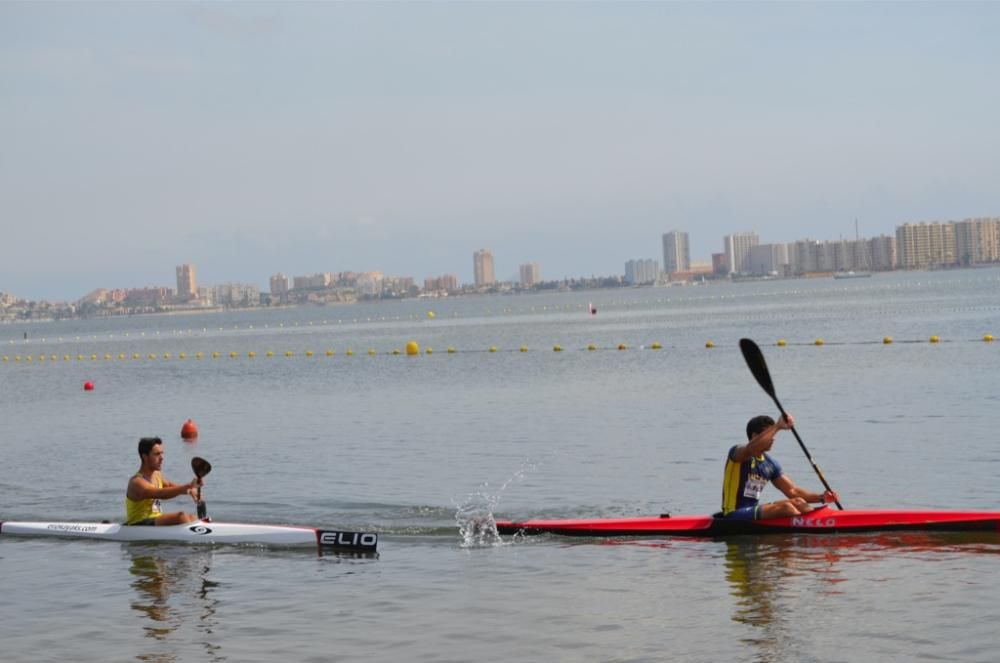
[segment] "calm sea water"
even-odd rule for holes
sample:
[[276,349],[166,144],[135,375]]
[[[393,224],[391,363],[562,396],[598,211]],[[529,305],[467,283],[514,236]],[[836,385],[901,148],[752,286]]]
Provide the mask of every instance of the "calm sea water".
[[[845,281],[827,279],[582,293],[416,301],[335,307],[0,326],[1,519],[120,519],[124,485],[137,466],[136,441],[147,434],[166,439],[166,476],[186,480],[193,454],[214,462],[204,493],[215,520],[288,523],[379,531],[379,558],[318,557],[309,551],[0,538],[0,658],[6,661],[339,661],[634,661],[687,660],[826,661],[995,659],[1000,536],[954,535],[787,536],[718,541],[533,538],[524,542],[466,535],[469,522],[493,517],[561,517],[710,512],[718,508],[723,459],[750,416],[775,409],[744,366],[736,341],[746,335],[762,344],[781,401],[797,418],[799,432],[847,507],[999,509],[1000,343],[983,343],[983,334],[1000,335],[1000,269],[900,274]],[[793,438],[780,436],[774,451],[796,482],[819,485]],[[202,431],[195,444],[179,439],[180,424],[191,417]],[[434,354],[394,355],[411,339]]]

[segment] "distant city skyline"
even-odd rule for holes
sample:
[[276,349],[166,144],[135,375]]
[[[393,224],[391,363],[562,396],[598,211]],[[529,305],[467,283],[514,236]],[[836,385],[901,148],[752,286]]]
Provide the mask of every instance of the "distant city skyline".
[[890,235],[898,224],[992,216],[1000,210],[996,68],[1000,58],[1000,3],[131,3],[52,3],[0,2],[0,290],[35,300],[74,300],[96,286],[173,286],[172,270],[180,263],[196,264],[201,283],[267,283],[274,272],[373,271],[422,279],[455,273],[462,284],[474,282],[470,251],[489,246],[499,278],[517,277],[520,264],[537,260],[546,280],[618,274],[627,259],[663,257],[659,238],[673,228],[689,233],[691,261],[707,263],[725,235],[753,229],[763,244],[853,237],[856,218],[864,236]]
[[[860,269],[864,270],[919,269],[937,265],[963,265],[1000,261],[1000,216],[955,221],[907,223],[896,226],[893,233],[855,239],[819,240],[808,238],[762,244],[754,231],[733,233],[722,238],[721,252],[713,253],[711,261],[687,260],[688,232],[672,230],[660,235],[663,262],[652,258],[632,258],[617,272],[542,279],[540,262],[521,263],[515,276],[505,279],[497,279],[493,252],[487,249],[473,251],[473,283],[462,282],[455,274],[423,277],[424,290],[458,291],[463,285],[481,288],[500,283],[517,283],[523,287],[530,287],[546,280],[557,281],[567,278],[622,277],[627,283],[640,284],[675,275],[685,279],[714,272],[732,276],[776,274],[790,276],[802,273]],[[398,285],[403,282],[415,285],[420,280],[412,275],[386,275],[379,271],[356,272],[327,270],[291,276],[280,272],[272,274],[267,280],[269,291],[281,301],[292,291],[333,287],[336,274],[359,277],[361,295],[380,291],[382,282]],[[245,293],[261,291],[257,284],[224,279],[218,284],[204,288],[197,285],[198,267],[191,262],[175,266],[177,300],[181,303],[201,298],[229,300],[251,297]],[[162,294],[172,289],[156,284],[102,284],[88,289],[88,295],[47,300],[73,302],[91,297],[96,290],[116,291],[119,299],[128,290]],[[0,288],[0,293],[28,299],[18,293]]]

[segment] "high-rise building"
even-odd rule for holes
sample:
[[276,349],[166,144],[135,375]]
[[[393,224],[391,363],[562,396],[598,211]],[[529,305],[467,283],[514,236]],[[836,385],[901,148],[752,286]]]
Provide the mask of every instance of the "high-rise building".
[[184,264],[176,267],[177,299],[184,302],[191,301],[198,298],[198,292],[196,280],[196,269],[194,264]]
[[288,276],[280,272],[271,276],[269,280],[270,290],[270,300],[272,304],[279,304],[287,303],[289,299],[290,280]]
[[968,219],[955,223],[956,243],[956,259],[960,264],[965,265],[988,262],[994,262],[1000,260],[1000,218],[979,218]]
[[754,232],[744,232],[725,236],[724,241],[724,251],[727,257],[730,274],[751,274],[749,255],[750,248],[759,243],[758,235]]
[[749,251],[749,273],[758,276],[783,275],[788,262],[788,244],[760,244],[751,247]]
[[957,263],[955,224],[950,222],[942,223],[935,223],[904,224],[896,227],[896,237],[899,266],[904,269],[921,269],[933,266],[952,265]]
[[662,235],[663,257],[663,270],[668,276],[676,272],[685,272],[690,271],[690,254],[688,233],[680,231],[671,231]]
[[631,260],[625,263],[625,281],[633,285],[655,283],[659,278],[660,273],[658,260],[653,259],[648,259],[644,260]]
[[280,296],[285,295],[289,291],[290,281],[288,276],[282,273],[276,273],[270,277],[270,292],[272,296]]
[[476,287],[480,287],[492,285],[495,281],[494,260],[492,252],[486,249],[482,249],[474,253],[474,281]]
[[529,288],[534,285],[540,282],[540,267],[538,263],[532,262],[530,263],[522,264],[519,269],[520,281],[520,285],[525,288]]
[[439,277],[429,277],[424,279],[424,291],[439,291],[454,292],[458,291],[458,277],[454,274],[446,274]]
[[885,271],[895,269],[897,264],[896,238],[891,236],[881,235],[870,240],[870,251],[872,259],[870,270]]

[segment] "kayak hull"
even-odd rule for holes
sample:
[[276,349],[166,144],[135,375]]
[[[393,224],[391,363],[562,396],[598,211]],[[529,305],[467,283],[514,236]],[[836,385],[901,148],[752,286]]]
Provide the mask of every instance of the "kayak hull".
[[117,523],[39,522],[0,522],[0,535],[93,539],[122,542],[168,542],[192,544],[252,544],[278,546],[317,546],[323,548],[362,552],[376,552],[377,535],[373,533],[350,532],[303,527],[198,521],[193,523],[167,526],[127,526]]
[[499,534],[538,534],[547,533],[571,536],[607,537],[634,536],[659,537],[670,536],[711,537],[787,533],[823,533],[901,531],[983,531],[1000,532],[1000,512],[861,510],[837,510],[824,506],[804,515],[753,521],[731,520],[706,515],[652,516],[629,518],[603,519],[496,521]]

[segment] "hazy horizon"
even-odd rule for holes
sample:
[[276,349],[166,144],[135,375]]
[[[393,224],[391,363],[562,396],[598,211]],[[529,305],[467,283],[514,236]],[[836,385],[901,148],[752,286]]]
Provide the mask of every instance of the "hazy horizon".
[[999,39],[1000,3],[19,3],[0,3],[0,235],[4,245],[0,289],[28,299],[75,300],[96,287],[173,286],[175,265],[196,263],[199,283],[250,282],[266,290],[269,275],[376,270],[417,280],[452,272],[471,283],[473,251],[492,249],[498,279],[516,275],[519,264],[538,262],[543,279],[620,274],[627,259],[662,258],[660,237],[670,229],[689,232],[693,260],[708,260],[727,234],[756,230],[762,243],[853,237],[856,218],[865,237],[891,233],[901,223],[1000,215]]

